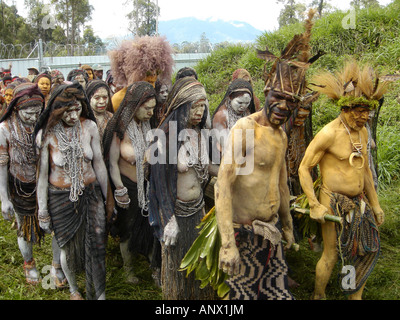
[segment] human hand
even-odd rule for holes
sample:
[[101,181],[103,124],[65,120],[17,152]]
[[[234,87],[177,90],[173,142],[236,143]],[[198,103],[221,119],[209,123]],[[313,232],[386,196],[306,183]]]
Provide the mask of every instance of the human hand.
[[310,217],[315,220],[323,224],[325,221],[324,217],[327,213],[328,215],[328,209],[324,206],[320,204],[317,205],[310,208]]
[[39,225],[42,230],[47,234],[51,234],[52,230],[51,232],[50,221],[48,222],[39,221]]
[[123,209],[128,209],[131,201],[129,197],[128,191],[126,187],[121,187],[123,188],[117,188],[114,192],[114,198],[117,205],[119,207]]
[[165,245],[168,246],[174,246],[176,243],[177,238],[179,231],[179,227],[176,220],[175,216],[173,216],[169,221],[166,226],[164,230],[163,239]]
[[236,245],[230,245],[232,246],[225,247],[221,247],[219,255],[219,269],[220,269],[225,273],[231,276],[239,273],[240,259],[240,255],[238,249]]
[[290,249],[295,242],[294,236],[293,234],[293,230],[294,229],[290,228],[283,227],[283,237],[286,242],[284,249]]
[[50,216],[47,210],[41,210],[39,209],[38,217],[39,223],[40,228],[47,234],[51,234],[51,221]]
[[375,206],[377,207],[373,207],[373,209],[375,216],[376,222],[378,226],[378,227],[382,225],[384,221],[384,213],[380,206]]
[[4,199],[1,203],[1,209],[3,218],[7,221],[11,222],[12,218],[14,215],[14,209],[12,204],[8,199]]

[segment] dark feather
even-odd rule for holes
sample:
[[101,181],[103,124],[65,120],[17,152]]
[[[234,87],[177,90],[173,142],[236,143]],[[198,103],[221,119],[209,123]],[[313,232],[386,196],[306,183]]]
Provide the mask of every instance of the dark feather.
[[257,57],[260,59],[267,61],[273,61],[278,58],[272,53],[268,50],[268,48],[267,46],[265,51],[258,50],[257,48]]
[[327,53],[322,50],[319,50],[318,53],[309,59],[308,63],[311,64],[318,60],[320,57],[326,54]]

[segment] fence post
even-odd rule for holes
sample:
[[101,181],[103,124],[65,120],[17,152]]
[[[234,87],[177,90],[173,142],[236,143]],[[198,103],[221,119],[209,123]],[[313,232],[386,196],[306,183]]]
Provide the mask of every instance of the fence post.
[[42,39],[39,39],[38,55],[39,63],[39,72],[42,72],[43,62],[43,43]]

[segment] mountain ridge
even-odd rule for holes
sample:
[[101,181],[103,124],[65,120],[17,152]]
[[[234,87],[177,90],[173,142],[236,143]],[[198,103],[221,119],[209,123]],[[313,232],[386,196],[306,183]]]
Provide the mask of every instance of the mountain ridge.
[[180,44],[183,42],[195,42],[200,41],[202,34],[204,33],[207,39],[213,44],[220,43],[225,41],[232,42],[250,42],[255,41],[262,31],[259,30],[245,22],[239,21],[231,21],[215,20],[210,18],[206,20],[202,20],[192,17],[188,17],[173,20],[159,21],[159,34],[167,37],[168,41],[173,44],[174,43]]

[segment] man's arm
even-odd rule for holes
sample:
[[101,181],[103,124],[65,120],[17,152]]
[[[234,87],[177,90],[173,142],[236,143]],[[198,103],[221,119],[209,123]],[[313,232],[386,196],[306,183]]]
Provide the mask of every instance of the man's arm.
[[[237,124],[231,130],[228,140],[228,144],[225,150],[221,163],[215,188],[215,205],[218,227],[221,237],[220,262],[219,268],[230,275],[237,274],[239,270],[239,266],[240,256],[236,244],[233,225],[232,188],[237,178],[237,165],[234,160],[237,159],[246,151],[245,138],[245,128],[241,125],[243,122],[239,120]],[[242,130],[242,139],[235,140],[234,130]]]
[[282,223],[283,235],[287,243],[285,247],[288,249],[291,247],[294,242],[292,217],[290,213],[290,193],[289,188],[287,182],[287,174],[286,161],[284,161],[280,172],[279,188],[280,194],[280,204],[279,213],[280,219]]
[[328,209],[324,206],[320,204],[315,194],[314,189],[313,180],[311,175],[311,171],[321,160],[324,156],[326,151],[332,143],[334,137],[324,129],[319,132],[311,142],[306,150],[305,154],[301,163],[298,170],[300,182],[302,188],[308,199],[310,206],[310,217],[322,223],[326,223],[325,222],[324,216],[328,213]]

